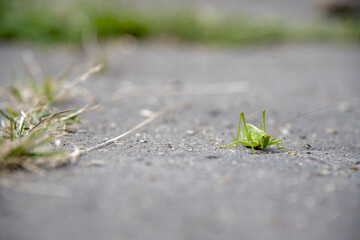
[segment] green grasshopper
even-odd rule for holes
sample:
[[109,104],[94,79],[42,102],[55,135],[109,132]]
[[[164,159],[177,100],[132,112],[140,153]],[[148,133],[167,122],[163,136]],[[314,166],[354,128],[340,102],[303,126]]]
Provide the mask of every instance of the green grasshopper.
[[[225,146],[220,146],[220,148],[226,148],[234,145],[237,147],[239,143],[252,148],[254,155],[255,153],[255,148],[259,149],[264,150],[267,146],[276,144],[278,149],[282,149],[285,147],[288,153],[291,153],[287,147],[285,143],[284,139],[280,138],[279,139],[273,138],[267,134],[265,127],[265,110],[262,110],[262,114],[260,126],[260,129],[251,124],[246,124],[244,114],[242,111],[240,114],[237,134],[236,139],[234,135],[235,142]],[[243,119],[243,127],[241,129],[241,123],[241,119]],[[278,142],[282,142],[283,146],[279,146]],[[241,136],[239,139],[240,132],[240,128],[241,130]]]

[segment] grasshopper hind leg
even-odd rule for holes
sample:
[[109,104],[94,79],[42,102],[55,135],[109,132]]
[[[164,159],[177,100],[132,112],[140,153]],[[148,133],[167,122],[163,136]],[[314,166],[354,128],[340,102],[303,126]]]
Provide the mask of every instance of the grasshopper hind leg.
[[237,146],[238,145],[238,141],[236,141],[232,143],[225,146],[219,146],[219,148],[227,148],[231,146],[236,145]]

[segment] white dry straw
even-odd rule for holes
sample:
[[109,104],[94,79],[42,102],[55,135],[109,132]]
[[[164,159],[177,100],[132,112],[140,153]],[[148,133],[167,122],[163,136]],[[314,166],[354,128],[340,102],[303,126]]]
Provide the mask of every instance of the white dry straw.
[[105,142],[86,149],[85,152],[89,152],[99,148],[101,148],[110,144],[122,138],[139,129],[150,123],[164,114],[176,108],[178,106],[176,105],[170,105],[152,114],[145,120],[140,123],[129,130],[118,136]]
[[71,89],[76,85],[87,80],[89,77],[95,73],[100,71],[104,66],[103,64],[100,64],[96,66],[91,68],[86,72],[85,73],[74,80],[67,85],[57,94],[56,99],[60,99]]

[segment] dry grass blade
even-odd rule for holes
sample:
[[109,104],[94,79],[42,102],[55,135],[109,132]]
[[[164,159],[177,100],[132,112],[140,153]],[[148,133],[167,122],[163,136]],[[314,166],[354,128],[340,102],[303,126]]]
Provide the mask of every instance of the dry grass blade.
[[88,105],[85,105],[84,107],[77,111],[64,117],[60,118],[60,121],[63,122],[75,117],[81,114],[91,111],[98,109],[100,107],[99,103],[98,105],[96,105],[90,108],[88,108]]
[[159,111],[152,114],[145,120],[140,123],[129,130],[118,136],[105,142],[86,149],[86,152],[89,152],[103,147],[115,142],[116,141],[126,136],[143,127],[150,123],[161,116],[168,112],[173,110],[179,106],[177,105],[171,105],[164,108]]
[[68,112],[73,111],[73,109],[67,109],[69,110],[65,110],[54,113],[44,118],[33,127],[32,126],[32,130],[36,129],[38,127],[42,124],[46,122],[50,121],[57,116]]
[[55,100],[58,100],[63,98],[73,87],[82,82],[86,81],[89,77],[95,73],[100,71],[104,66],[103,64],[100,64],[96,66],[91,68],[86,72],[85,73],[74,80],[67,85],[63,87],[60,92],[56,95]]

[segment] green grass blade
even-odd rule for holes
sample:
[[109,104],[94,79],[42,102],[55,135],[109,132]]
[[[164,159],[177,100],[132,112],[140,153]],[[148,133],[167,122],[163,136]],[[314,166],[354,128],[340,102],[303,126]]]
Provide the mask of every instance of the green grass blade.
[[16,112],[11,109],[7,107],[8,108],[5,108],[8,112],[10,116],[15,117],[19,116],[18,115]]
[[5,113],[4,111],[0,110],[0,114],[4,116],[4,117],[10,121],[10,116]]

